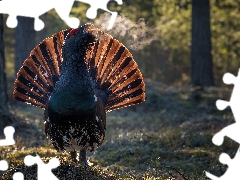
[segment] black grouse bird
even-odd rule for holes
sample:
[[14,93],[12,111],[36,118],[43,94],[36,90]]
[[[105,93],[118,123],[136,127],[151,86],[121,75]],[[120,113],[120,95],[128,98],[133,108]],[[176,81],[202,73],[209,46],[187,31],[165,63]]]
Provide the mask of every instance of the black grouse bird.
[[130,52],[122,43],[96,28],[91,24],[86,24],[78,28],[63,30],[45,39],[31,51],[30,55],[24,62],[18,73],[14,85],[13,98],[44,109],[45,131],[51,142],[57,151],[68,151],[75,162],[77,162],[76,152],[80,150],[80,156],[79,160],[82,165],[87,165],[86,156],[86,151],[93,151],[103,142],[106,129],[106,112],[123,107],[139,103],[145,101],[145,86],[142,75]]

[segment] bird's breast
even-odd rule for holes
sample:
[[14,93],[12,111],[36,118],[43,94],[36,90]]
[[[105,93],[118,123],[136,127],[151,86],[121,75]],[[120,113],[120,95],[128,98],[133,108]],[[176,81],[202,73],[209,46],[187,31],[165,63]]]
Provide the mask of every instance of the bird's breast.
[[50,112],[57,114],[61,116],[75,116],[79,115],[90,114],[94,111],[96,105],[94,94],[93,92],[88,91],[88,89],[82,89],[75,87],[77,88],[67,88],[59,91],[53,92],[50,98],[49,99],[48,107]]
[[76,151],[86,149],[84,150],[91,151],[95,151],[97,147],[101,144],[104,138],[105,134],[105,132],[101,130],[101,129],[96,121],[96,119],[99,121],[103,121],[100,119],[101,118],[96,116],[95,119],[84,119],[80,117],[77,121],[75,119],[74,121],[70,119],[64,123],[51,123],[50,117],[48,122],[45,122],[45,126],[47,134],[55,148],[59,151]]
[[72,113],[64,114],[56,112],[52,108],[48,106],[45,110],[45,131],[47,135],[50,139],[52,143],[57,150],[64,150],[69,151],[76,150],[80,150],[84,149],[89,151],[93,151],[101,144],[103,140],[105,135],[106,121],[106,113],[103,105],[100,98],[94,94],[93,98],[94,102],[94,107],[87,110],[81,111],[77,111]]

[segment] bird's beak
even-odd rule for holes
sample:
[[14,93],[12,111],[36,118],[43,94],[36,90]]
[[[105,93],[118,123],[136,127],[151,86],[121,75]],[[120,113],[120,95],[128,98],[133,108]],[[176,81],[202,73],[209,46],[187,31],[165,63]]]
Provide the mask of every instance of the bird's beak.
[[86,26],[84,31],[93,31],[95,29],[93,24],[90,24]]

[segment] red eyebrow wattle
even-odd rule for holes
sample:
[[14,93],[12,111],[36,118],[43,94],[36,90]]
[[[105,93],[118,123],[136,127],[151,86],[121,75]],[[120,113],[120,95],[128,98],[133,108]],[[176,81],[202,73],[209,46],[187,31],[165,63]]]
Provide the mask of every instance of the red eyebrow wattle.
[[70,37],[74,34],[76,33],[76,35],[79,31],[77,28],[76,29],[72,29],[69,34],[70,34]]

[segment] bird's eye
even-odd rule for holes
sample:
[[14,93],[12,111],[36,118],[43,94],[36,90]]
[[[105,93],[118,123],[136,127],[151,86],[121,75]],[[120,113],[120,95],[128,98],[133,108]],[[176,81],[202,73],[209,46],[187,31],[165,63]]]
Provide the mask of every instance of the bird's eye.
[[78,29],[72,29],[69,34],[70,36],[71,37],[76,34],[80,32],[79,31]]

